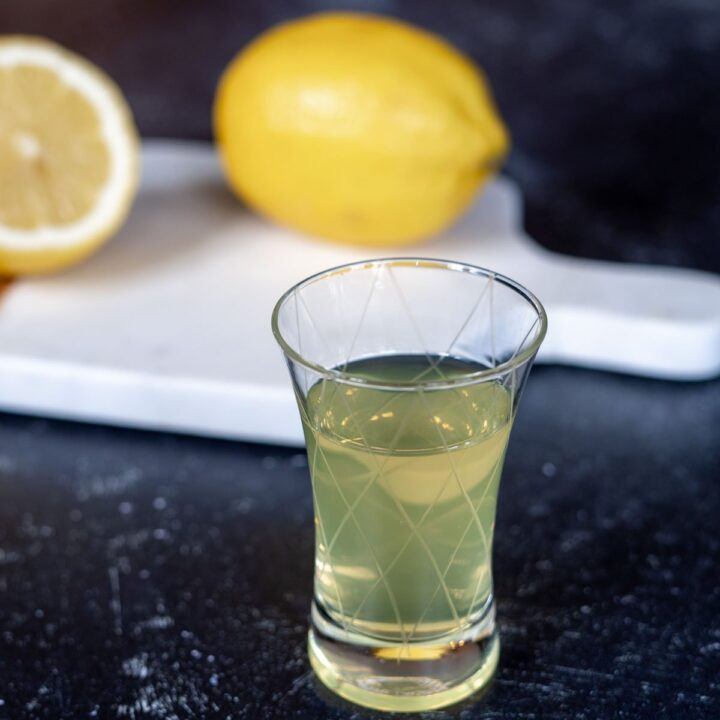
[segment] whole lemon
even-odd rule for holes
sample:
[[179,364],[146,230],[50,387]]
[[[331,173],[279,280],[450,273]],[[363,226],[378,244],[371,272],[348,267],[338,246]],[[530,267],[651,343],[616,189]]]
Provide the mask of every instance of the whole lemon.
[[306,233],[345,242],[372,245],[409,243],[448,227],[468,205],[480,185],[495,173],[509,146],[508,133],[497,112],[482,71],[463,55],[439,37],[387,17],[350,13],[324,13],[279,25],[258,38],[233,59],[220,80],[214,106],[215,134],[227,177],[236,193],[252,207],[273,220]]

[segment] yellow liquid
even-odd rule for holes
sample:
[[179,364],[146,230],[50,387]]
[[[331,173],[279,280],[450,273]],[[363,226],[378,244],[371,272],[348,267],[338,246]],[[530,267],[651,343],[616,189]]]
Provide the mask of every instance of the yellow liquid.
[[[354,386],[331,379],[318,382],[309,392],[303,419],[314,492],[316,535],[315,593],[317,602],[338,626],[385,644],[399,643],[405,653],[413,654],[412,645],[460,635],[480,616],[492,598],[491,552],[499,481],[512,419],[511,396],[501,384],[489,382],[451,389],[396,391]],[[357,361],[346,368],[353,376],[388,382],[453,378],[482,368],[454,358],[429,358],[422,356],[386,356]]]

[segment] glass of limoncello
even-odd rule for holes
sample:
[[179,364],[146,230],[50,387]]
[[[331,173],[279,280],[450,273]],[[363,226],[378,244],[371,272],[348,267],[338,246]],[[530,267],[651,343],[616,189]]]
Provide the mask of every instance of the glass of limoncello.
[[361,262],[332,269],[304,280],[280,297],[272,317],[273,332],[287,359],[306,439],[313,492],[316,543],[314,588],[308,656],[320,680],[338,694],[358,704],[389,711],[423,711],[458,702],[487,685],[497,665],[499,653],[491,565],[497,495],[507,443],[523,386],[547,327],[545,311],[535,296],[505,276],[466,264],[427,259],[401,258]]

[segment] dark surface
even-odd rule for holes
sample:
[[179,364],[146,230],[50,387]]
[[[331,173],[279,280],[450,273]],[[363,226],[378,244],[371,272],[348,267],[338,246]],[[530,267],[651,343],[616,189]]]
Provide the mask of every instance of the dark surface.
[[[0,699],[7,718],[317,718],[340,719],[381,717],[328,697],[309,674],[304,645],[311,590],[313,529],[310,488],[304,455],[291,450],[5,416],[0,421]],[[478,702],[427,716],[438,719],[529,718],[717,718],[720,714],[720,381],[709,384],[669,384],[577,370],[535,368],[511,441],[502,488],[495,545],[495,575],[503,650],[499,672],[488,696]]]
[[[378,717],[327,696],[308,673],[304,646],[312,569],[312,510],[305,456],[290,450],[3,416],[0,420],[0,716],[14,720],[100,718],[290,718],[344,720]],[[527,0],[368,0],[363,3],[104,0],[100,2],[38,0],[0,4],[0,31],[48,34],[100,63],[121,83],[146,134],[208,137],[211,94],[218,74],[235,50],[277,19],[331,6],[392,12],[437,29],[479,59],[487,69],[516,143],[507,171],[521,182],[527,198],[530,234],[555,249],[590,256],[720,269],[720,176],[716,161],[720,135],[720,4],[706,0],[531,1]],[[495,571],[503,649],[500,670],[487,698],[427,717],[443,718],[580,718],[715,719],[720,717],[720,384],[671,384],[570,369],[538,368],[533,372],[509,450],[498,518]]]

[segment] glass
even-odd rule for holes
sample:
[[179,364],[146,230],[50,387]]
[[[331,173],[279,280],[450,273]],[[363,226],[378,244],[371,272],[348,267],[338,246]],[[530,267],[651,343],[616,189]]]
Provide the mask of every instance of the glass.
[[304,280],[280,297],[272,317],[273,332],[286,357],[303,424],[313,488],[316,540],[314,590],[309,637],[309,661],[322,682],[340,695],[361,705],[389,711],[423,711],[455,703],[487,685],[497,665],[499,653],[491,568],[496,499],[509,434],[527,374],[547,329],[546,315],[538,300],[514,281],[487,270],[457,262],[402,258],[362,262],[332,269]]

